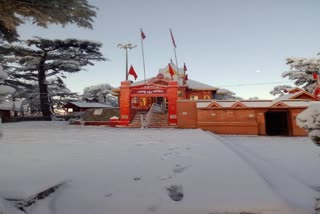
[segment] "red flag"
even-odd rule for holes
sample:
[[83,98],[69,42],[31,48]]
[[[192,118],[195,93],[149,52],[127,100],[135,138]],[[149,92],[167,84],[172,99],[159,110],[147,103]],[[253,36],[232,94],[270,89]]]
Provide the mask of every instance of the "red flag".
[[184,72],[188,71],[187,70],[187,68],[184,62]]
[[319,78],[319,76],[317,72],[314,72],[313,74],[313,78],[314,80],[318,80]]
[[170,28],[170,33],[172,41],[174,47],[176,48],[176,44],[173,36],[172,30]]
[[170,73],[172,80],[173,78],[173,76],[175,73],[174,69],[171,67],[170,63],[168,64],[169,72]]
[[132,65],[131,66],[129,70],[129,73],[128,74],[133,76],[135,79],[136,80],[138,76],[137,75]]
[[186,74],[184,78],[185,81],[189,80],[188,79],[188,74]]
[[146,37],[143,31],[142,30],[141,28],[141,38],[143,39],[147,38]]

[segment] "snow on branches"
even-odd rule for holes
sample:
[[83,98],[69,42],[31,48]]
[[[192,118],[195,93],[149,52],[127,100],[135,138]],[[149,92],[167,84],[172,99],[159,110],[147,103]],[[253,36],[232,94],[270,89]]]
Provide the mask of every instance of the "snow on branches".
[[47,78],[55,77],[59,82],[63,84],[62,78],[65,78],[64,73],[74,73],[83,70],[85,66],[94,65],[93,61],[105,61],[100,50],[102,43],[87,40],[67,39],[63,40],[55,39],[57,40],[52,40],[36,37],[36,38],[25,41],[24,46],[18,45],[6,45],[0,46],[0,51],[2,54],[2,60],[12,72],[10,74],[14,80],[20,84],[31,81],[38,82],[42,115],[46,117],[50,117],[50,99],[48,91],[48,83]]
[[296,119],[297,125],[302,128],[306,129],[306,130],[309,134],[310,139],[317,145],[320,146],[320,104],[318,103],[316,103],[309,106],[309,107],[298,115]]
[[3,85],[4,81],[5,80],[9,77],[8,76],[3,70],[2,66],[0,66],[0,102],[4,101],[7,97],[10,94],[14,93],[15,89],[11,87],[6,85]]
[[90,99],[97,99],[99,103],[100,102],[108,102],[114,106],[118,105],[115,97],[111,95],[112,89],[113,88],[110,84],[106,83],[102,83],[97,85],[91,86],[84,88],[84,89],[82,97],[83,100]]
[[288,58],[286,64],[290,66],[290,70],[282,73],[282,77],[287,78],[294,81],[295,86],[301,86],[308,92],[312,94],[317,84],[317,81],[313,79],[312,73],[318,73],[320,69],[320,58],[302,58],[298,57],[294,58],[295,57],[291,58]]
[[281,96],[287,93],[288,91],[289,90],[293,88],[292,86],[286,85],[278,85],[280,86],[275,86],[273,90],[271,91],[270,92],[271,95],[275,96],[279,94]]
[[41,0],[42,1],[26,0],[21,1],[13,0],[1,0],[1,20],[6,20],[0,22],[0,39],[6,40],[10,42],[17,40],[19,36],[17,29],[18,26],[25,23],[26,20],[31,20],[32,23],[42,27],[46,27],[52,23],[56,24],[60,24],[64,26],[68,24],[76,24],[81,27],[92,28],[93,18],[96,14],[95,10],[98,9],[97,8],[89,4],[87,0],[71,0],[63,1]]

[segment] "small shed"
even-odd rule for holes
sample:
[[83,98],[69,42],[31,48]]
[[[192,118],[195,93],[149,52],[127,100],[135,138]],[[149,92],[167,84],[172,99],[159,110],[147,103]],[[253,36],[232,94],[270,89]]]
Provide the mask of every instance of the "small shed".
[[70,102],[66,104],[63,107],[67,113],[83,112],[87,110],[88,109],[107,108],[114,108],[113,106],[108,103],[89,102],[88,102]]

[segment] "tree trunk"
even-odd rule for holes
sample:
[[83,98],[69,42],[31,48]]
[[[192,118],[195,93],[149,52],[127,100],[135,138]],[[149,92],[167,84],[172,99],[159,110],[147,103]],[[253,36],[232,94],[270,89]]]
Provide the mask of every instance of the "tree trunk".
[[50,105],[48,94],[48,89],[45,72],[44,65],[46,60],[47,52],[45,52],[41,61],[39,65],[38,75],[38,79],[40,98],[40,103],[42,115],[47,119],[45,120],[51,120],[51,116]]

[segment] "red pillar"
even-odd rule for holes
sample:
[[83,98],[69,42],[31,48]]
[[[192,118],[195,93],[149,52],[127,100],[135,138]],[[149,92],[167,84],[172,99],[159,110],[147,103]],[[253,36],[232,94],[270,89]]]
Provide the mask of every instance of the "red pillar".
[[177,108],[178,90],[178,85],[177,81],[171,81],[173,82],[169,82],[167,90],[168,100],[168,117],[169,125],[173,125],[173,126],[177,125]]
[[130,121],[131,100],[130,97],[130,89],[131,83],[128,81],[123,81],[122,83],[121,81],[120,92],[120,121],[121,125],[129,125]]

